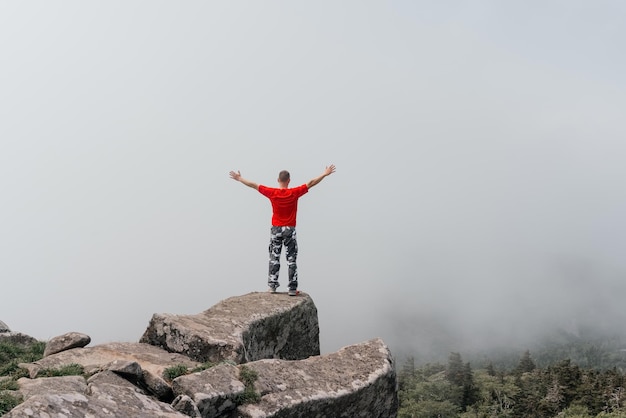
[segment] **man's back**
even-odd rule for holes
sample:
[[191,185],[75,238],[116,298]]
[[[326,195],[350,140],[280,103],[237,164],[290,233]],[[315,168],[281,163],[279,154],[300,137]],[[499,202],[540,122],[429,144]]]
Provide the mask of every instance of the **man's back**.
[[308,192],[308,188],[306,184],[293,188],[273,188],[261,185],[259,185],[258,191],[265,196],[269,198],[273,208],[272,223],[273,226],[296,226],[297,210],[297,204],[300,197]]

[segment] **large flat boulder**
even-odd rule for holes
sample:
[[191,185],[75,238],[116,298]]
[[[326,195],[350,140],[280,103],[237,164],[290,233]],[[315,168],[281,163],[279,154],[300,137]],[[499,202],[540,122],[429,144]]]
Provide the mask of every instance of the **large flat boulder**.
[[[176,378],[172,385],[175,394],[195,403],[203,418],[264,418],[268,417],[297,418],[307,417],[384,418],[396,418],[398,405],[396,372],[390,351],[381,339],[376,339],[343,348],[335,353],[294,361],[267,359],[236,366],[222,365],[202,372]],[[239,397],[245,390],[244,368],[246,376],[257,375],[253,390],[260,396],[260,402],[240,405]]]
[[381,339],[376,339],[346,347],[334,353],[298,361],[262,360],[245,365],[259,375],[254,387],[261,395],[261,402],[240,406],[237,410],[237,418],[262,418],[269,417],[292,418],[310,417],[381,418],[393,418],[397,416],[398,401],[396,372],[390,351]]
[[25,401],[26,400],[36,396],[45,395],[61,394],[75,392],[84,394],[87,390],[87,384],[84,377],[80,376],[62,376],[60,377],[53,377],[34,379],[22,378],[18,379],[19,391]]
[[309,295],[303,293],[293,298],[285,294],[271,294],[267,292],[255,292],[246,295],[229,298],[201,313],[193,315],[154,314],[140,341],[160,347],[171,352],[183,354],[199,362],[210,361],[216,363],[227,360],[240,364],[261,359],[276,358],[293,360],[307,358],[320,353],[317,309]]

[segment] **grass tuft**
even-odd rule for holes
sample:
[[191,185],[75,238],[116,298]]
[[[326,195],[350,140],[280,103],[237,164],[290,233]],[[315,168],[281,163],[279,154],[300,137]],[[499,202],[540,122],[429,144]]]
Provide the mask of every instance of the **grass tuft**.
[[171,381],[180,376],[181,376],[185,375],[189,373],[189,371],[188,367],[182,364],[179,364],[172,366],[165,369],[163,373],[163,376],[166,380]]
[[22,398],[18,395],[16,395],[8,391],[0,391],[0,417],[18,405],[22,402]]
[[59,368],[55,369],[43,369],[38,372],[38,377],[52,377],[67,376],[84,375],[84,367],[78,364],[73,363],[71,364],[65,365]]
[[258,373],[246,366],[240,367],[239,379],[244,383],[245,387],[244,392],[237,397],[236,403],[240,405],[244,404],[253,403],[258,403],[261,398],[260,394],[255,391],[254,384],[258,378]]

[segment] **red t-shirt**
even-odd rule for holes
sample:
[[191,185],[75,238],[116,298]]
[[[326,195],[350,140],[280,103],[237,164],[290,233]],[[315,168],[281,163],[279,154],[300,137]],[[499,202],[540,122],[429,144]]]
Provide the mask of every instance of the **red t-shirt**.
[[273,211],[272,222],[272,226],[296,226],[297,205],[299,197],[300,197],[308,192],[308,188],[306,184],[293,188],[271,188],[263,185],[259,185],[258,190],[259,192],[270,199]]

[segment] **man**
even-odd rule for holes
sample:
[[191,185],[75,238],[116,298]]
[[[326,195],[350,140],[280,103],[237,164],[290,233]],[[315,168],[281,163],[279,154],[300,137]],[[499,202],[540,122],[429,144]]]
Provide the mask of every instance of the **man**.
[[290,178],[289,172],[284,170],[279,173],[278,180],[279,188],[273,188],[257,184],[242,177],[240,172],[230,171],[229,175],[233,179],[258,191],[270,199],[273,211],[270,243],[269,248],[269,270],[268,283],[270,292],[275,293],[279,285],[280,256],[283,245],[285,246],[289,280],[288,289],[288,294],[295,297],[298,293],[298,279],[296,262],[298,250],[296,235],[296,219],[298,198],[307,193],[310,188],[318,184],[327,176],[335,172],[335,166],[331,165],[326,167],[322,174],[306,183],[294,188],[289,188]]

